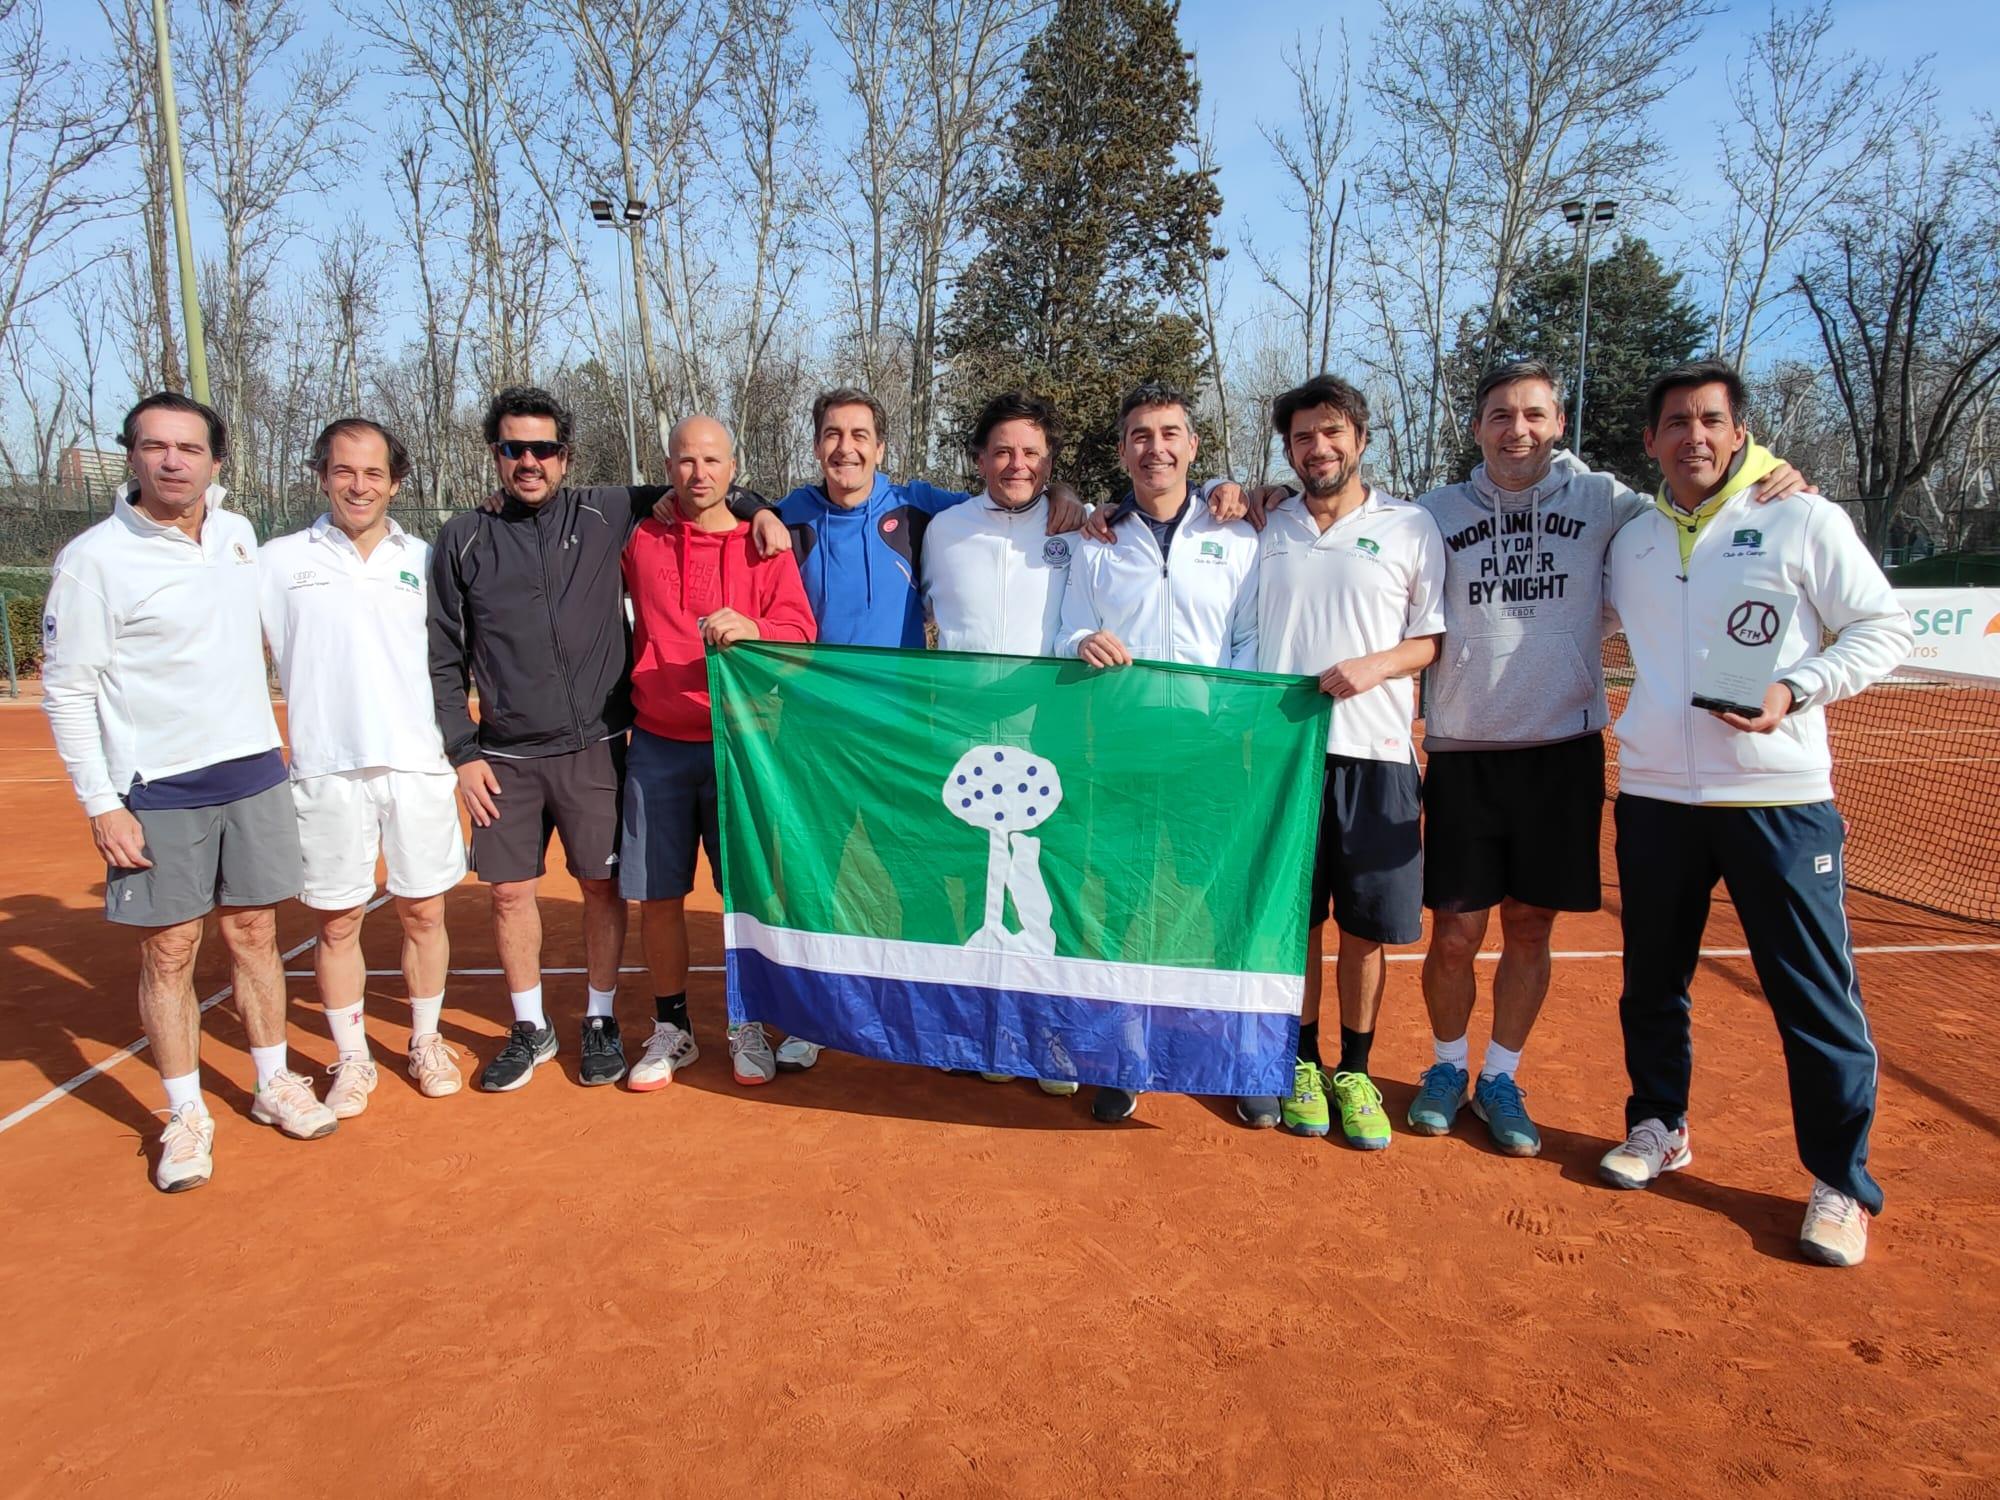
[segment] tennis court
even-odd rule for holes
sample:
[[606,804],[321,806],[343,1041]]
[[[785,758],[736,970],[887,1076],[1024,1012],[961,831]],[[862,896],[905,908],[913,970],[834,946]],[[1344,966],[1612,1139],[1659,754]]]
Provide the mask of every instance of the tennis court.
[[[1843,1274],[1802,1264],[1792,1249],[1808,1181],[1794,1159],[1777,1042],[1725,903],[1696,990],[1695,1163],[1641,1195],[1601,1188],[1594,1165],[1621,1129],[1615,879],[1603,914],[1560,923],[1554,986],[1521,1075],[1547,1144],[1539,1160],[1499,1158],[1469,1116],[1451,1139],[1400,1138],[1381,1155],[1240,1128],[1224,1101],[1150,1097],[1134,1126],[1096,1127],[1084,1101],[829,1054],[815,1072],[744,1091],[727,1078],[714,893],[697,896],[694,1014],[704,1058],[672,1088],[644,1097],[573,1081],[583,982],[575,887],[552,876],[544,902],[562,1064],[519,1094],[422,1100],[400,1070],[407,1023],[388,912],[369,932],[371,1029],[384,1077],[368,1113],[320,1143],[296,1143],[247,1122],[250,1059],[226,998],[210,1013],[202,1061],[218,1124],[215,1181],[197,1195],[161,1196],[146,1180],[157,1081],[143,1055],[62,1091],[137,1038],[131,944],[99,917],[101,874],[36,704],[0,705],[0,954],[0,1200],[8,1211],[0,1277],[0,1494],[1038,1495],[1043,1494],[1996,1494],[2000,1470],[1992,1349],[2000,1342],[2000,1077],[1989,1022],[2000,983],[2000,926],[1857,893],[1854,940],[1884,1069],[1873,1165],[1890,1198],[1864,1268]],[[1854,817],[1857,882],[1864,843],[1966,903],[1994,900],[1996,882],[1945,841],[1974,830],[1991,858],[1994,798],[1929,789],[1916,762],[1960,759],[1949,785],[1991,773],[1997,739],[1921,748],[1884,689],[1838,731],[1842,755],[1885,760],[1896,800]],[[449,899],[454,971],[443,1030],[472,1066],[499,1046],[505,1007],[481,891],[469,882]],[[1412,948],[1394,966],[1375,1060],[1398,1123],[1429,1050]],[[304,913],[286,910],[295,1058],[332,1058],[310,979]],[[644,1024],[647,984],[634,972],[620,995],[628,1037]],[[198,978],[205,998],[227,983],[212,941]]]

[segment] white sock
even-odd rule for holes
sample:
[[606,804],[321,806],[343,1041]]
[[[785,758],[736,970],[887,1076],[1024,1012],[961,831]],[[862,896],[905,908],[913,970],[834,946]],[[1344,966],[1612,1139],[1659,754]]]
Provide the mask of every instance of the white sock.
[[615,983],[612,989],[600,990],[587,984],[587,1001],[586,1018],[600,1017],[610,1018],[615,1016],[615,1004],[616,988]]
[[1517,1074],[1521,1058],[1521,1052],[1507,1049],[1494,1042],[1489,1041],[1480,1072],[1481,1079],[1502,1075],[1512,1076]]
[[1458,1039],[1450,1042],[1433,1037],[1435,1062],[1446,1063],[1463,1071],[1467,1069],[1469,1064],[1469,1038],[1462,1034]]
[[439,1028],[444,995],[440,994],[434,997],[422,999],[412,997],[410,1001],[412,1015],[411,1032],[413,1038],[436,1034]]
[[325,1015],[330,1035],[336,1046],[338,1054],[343,1058],[366,1057],[368,1050],[363,1018],[363,1001],[338,1009],[327,1008]]
[[516,1022],[532,1022],[539,1030],[547,1027],[543,1004],[542,984],[538,983],[528,989],[518,992],[510,992],[510,998]]
[[281,1043],[268,1047],[251,1046],[249,1050],[256,1071],[257,1089],[262,1090],[277,1073],[285,1071],[287,1066],[287,1044]]
[[192,1104],[204,1115],[208,1112],[200,1092],[199,1069],[177,1077],[161,1077],[170,1111],[178,1111],[184,1106]]

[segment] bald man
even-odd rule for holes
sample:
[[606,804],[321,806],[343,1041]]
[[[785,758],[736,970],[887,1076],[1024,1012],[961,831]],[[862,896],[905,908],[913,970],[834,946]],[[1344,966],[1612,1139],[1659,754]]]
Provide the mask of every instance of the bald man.
[[[623,553],[623,574],[634,613],[632,686],[635,720],[624,791],[620,894],[641,903],[642,936],[655,993],[656,1021],[652,1039],[628,1076],[631,1090],[659,1090],[698,1055],[686,1008],[688,949],[684,899],[693,886],[698,843],[706,848],[712,874],[719,876],[716,783],[704,650],[757,639],[810,642],[818,633],[794,558],[788,551],[760,557],[747,522],[739,521],[725,505],[736,471],[732,437],[717,419],[700,414],[684,419],[670,433],[668,458],[674,497],[672,519],[641,522]],[[729,1031],[733,1073],[740,1085],[760,1085],[776,1076],[776,1060],[761,1024],[751,1023]]]

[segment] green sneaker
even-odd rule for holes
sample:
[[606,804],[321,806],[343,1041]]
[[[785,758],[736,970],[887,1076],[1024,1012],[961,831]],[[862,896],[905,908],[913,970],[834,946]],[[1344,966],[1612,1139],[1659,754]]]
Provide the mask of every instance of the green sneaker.
[[1326,1097],[1326,1078],[1320,1064],[1302,1059],[1296,1066],[1293,1092],[1281,1101],[1281,1127],[1290,1133],[1324,1138],[1330,1131],[1330,1112]]
[[1387,1149],[1391,1140],[1390,1123],[1383,1109],[1381,1092],[1364,1073],[1345,1072],[1333,1074],[1331,1081],[1332,1091],[1340,1112],[1343,1133],[1349,1145],[1357,1149],[1369,1151]]

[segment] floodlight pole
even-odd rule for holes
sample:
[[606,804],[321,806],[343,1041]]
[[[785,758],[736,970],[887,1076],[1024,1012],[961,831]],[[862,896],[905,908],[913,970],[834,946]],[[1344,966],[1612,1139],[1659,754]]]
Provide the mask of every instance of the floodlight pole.
[[199,303],[171,62],[166,0],[152,0],[162,129],[168,165],[190,386],[195,399],[205,404],[211,403],[203,321]]
[[646,206],[630,199],[625,202],[622,222],[614,216],[610,199],[593,199],[590,204],[592,219],[598,226],[621,231],[627,242],[619,251],[618,270],[621,356],[626,398],[626,430],[631,483],[636,486],[643,483],[636,446],[636,413],[631,364],[630,334],[627,316],[626,259],[632,252],[632,234],[646,212]]
[[1611,222],[1617,206],[1615,200],[1601,199],[1569,200],[1560,206],[1567,223],[1581,228],[1583,277],[1578,356],[1573,397],[1573,414],[1570,426],[1571,451],[1582,457],[1583,417],[1589,331],[1592,231],[1595,222]]

